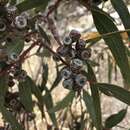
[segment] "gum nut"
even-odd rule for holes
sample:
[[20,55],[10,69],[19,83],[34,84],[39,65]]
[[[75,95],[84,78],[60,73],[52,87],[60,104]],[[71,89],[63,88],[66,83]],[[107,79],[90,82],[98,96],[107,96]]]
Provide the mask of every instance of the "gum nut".
[[72,90],[73,88],[73,83],[74,85],[73,80],[74,79],[67,79],[63,81],[63,86],[64,88]]
[[9,104],[12,106],[15,106],[17,104],[17,100],[16,99],[12,99]]
[[71,45],[72,44],[72,40],[71,37],[67,36],[65,38],[64,36],[63,43],[65,45]]
[[0,32],[4,32],[6,29],[6,24],[4,22],[0,21]]
[[17,7],[15,6],[11,6],[7,7],[7,12],[10,14],[15,13],[17,11]]
[[23,16],[17,16],[15,19],[15,24],[17,28],[22,29],[26,27],[27,25],[27,19]]
[[86,60],[90,58],[91,56],[91,52],[87,50],[85,50],[81,52],[81,58],[84,60]]
[[18,57],[16,53],[11,53],[9,57],[11,59],[9,60],[16,61],[18,60]]
[[81,87],[85,85],[87,80],[87,79],[84,75],[80,74],[78,74],[75,79],[77,85],[81,86]]
[[83,66],[83,64],[82,60],[81,60],[77,58],[76,58],[71,61],[72,63],[71,64],[74,68],[78,68]]
[[68,79],[71,75],[72,73],[69,69],[65,68],[61,71],[61,75],[64,79]]
[[24,79],[27,77],[27,72],[23,70],[22,70],[20,74],[20,76],[23,80]]
[[62,56],[63,56],[63,57],[67,55],[69,48],[64,46],[61,46],[57,48],[57,53]]
[[86,44],[86,42],[84,40],[80,39],[76,44],[76,49],[79,50],[77,49],[81,49],[85,48]]
[[80,32],[76,30],[73,29],[73,31],[72,29],[69,35],[74,41],[77,41],[81,36]]
[[70,50],[68,55],[70,58],[74,58],[76,55],[76,53],[74,49]]

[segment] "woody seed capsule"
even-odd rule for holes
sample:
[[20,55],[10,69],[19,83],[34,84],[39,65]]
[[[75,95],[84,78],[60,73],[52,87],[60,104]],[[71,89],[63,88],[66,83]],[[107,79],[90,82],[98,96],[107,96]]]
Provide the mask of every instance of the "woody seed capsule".
[[67,79],[63,81],[63,86],[64,88],[72,90],[73,89],[73,85],[74,85],[73,79]]
[[15,19],[15,24],[18,29],[22,29],[26,27],[27,25],[27,19],[23,16],[17,16]]
[[73,73],[69,70],[70,69],[64,68],[61,73],[61,75],[64,79],[68,79],[71,75]]
[[85,85],[87,80],[87,79],[84,75],[80,74],[78,74],[75,79],[77,85],[81,87]]

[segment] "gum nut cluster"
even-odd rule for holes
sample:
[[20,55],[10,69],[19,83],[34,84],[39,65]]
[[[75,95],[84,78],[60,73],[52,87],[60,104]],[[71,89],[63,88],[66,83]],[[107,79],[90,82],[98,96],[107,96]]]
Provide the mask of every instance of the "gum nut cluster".
[[58,56],[62,57],[66,62],[68,65],[65,66],[61,71],[61,75],[63,79],[63,87],[68,89],[75,90],[81,90],[86,83],[87,81],[87,77],[82,74],[83,70],[83,68],[84,62],[88,60],[91,56],[91,50],[90,48],[86,48],[86,42],[82,39],[81,38],[81,34],[76,30],[72,30],[69,34],[69,35],[64,37],[63,41],[63,45],[57,48],[57,52]]
[[0,7],[3,8],[3,15],[0,19],[0,33],[5,32],[9,31],[8,30],[9,26],[14,28],[18,30],[22,30],[23,28],[23,30],[27,27],[28,23],[28,19],[25,14],[24,16],[22,12],[22,14],[18,14],[18,11],[16,6],[12,6],[7,4],[8,5],[1,5],[1,4],[0,2]]

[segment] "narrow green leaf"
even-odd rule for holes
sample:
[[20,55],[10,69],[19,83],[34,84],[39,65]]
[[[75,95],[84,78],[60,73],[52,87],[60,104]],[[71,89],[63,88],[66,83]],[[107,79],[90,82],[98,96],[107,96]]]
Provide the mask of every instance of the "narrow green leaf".
[[28,78],[28,84],[30,84],[31,90],[31,91],[35,96],[38,100],[40,104],[43,104],[42,94],[39,88],[38,89],[38,85],[37,87],[33,80],[29,77]]
[[4,104],[4,98],[8,88],[7,83],[7,77],[5,76],[0,76],[0,100],[1,104]]
[[89,93],[84,90],[83,93],[83,99],[85,103],[87,110],[88,114],[89,113],[92,120],[93,124],[96,124],[96,116],[94,108],[93,99],[89,94]]
[[106,119],[105,124],[105,128],[111,128],[115,126],[119,123],[125,118],[127,111],[127,109],[123,109],[117,113],[112,115]]
[[11,0],[10,5],[15,5],[17,2],[17,0]]
[[[114,34],[108,38],[103,38],[110,49],[121,71],[123,77],[127,84],[130,85],[130,69],[127,56],[126,54],[126,50],[120,34],[116,33],[117,34]],[[100,34],[110,33],[116,31],[118,31],[117,27],[115,25],[112,20],[111,20],[109,15],[97,7],[92,6],[94,7],[91,9],[95,25]],[[103,22],[102,20],[103,18]]]
[[42,84],[41,85],[44,89],[44,85],[45,87],[48,79],[48,65],[47,64],[43,64],[43,69],[42,80]]
[[[43,99],[47,109],[48,110],[52,108],[53,108],[53,100],[50,92],[47,87],[44,86],[45,88],[46,93],[43,97]],[[50,113],[48,112],[49,115],[52,121],[56,128],[58,127],[58,126],[55,113],[53,112],[54,113]]]
[[[111,0],[111,2],[115,10],[116,10],[120,17],[122,21],[125,28],[126,29],[130,29],[130,21],[129,23],[130,19],[130,14],[128,9],[123,0],[117,0],[119,1],[115,0]],[[130,32],[128,32],[129,37],[130,39]]]
[[93,104],[95,113],[95,120],[97,121],[93,122],[96,124],[94,124],[97,130],[101,130],[102,128],[102,119],[101,114],[102,116],[101,112],[101,108],[100,99],[99,92],[98,88],[93,85],[97,82],[94,72],[93,71],[93,70],[89,64],[87,64],[88,68],[88,73],[87,77],[90,82],[92,96],[93,100]]
[[51,57],[50,52],[48,49],[46,49],[51,47],[49,46],[51,46],[51,42],[48,35],[47,34],[41,26],[40,25],[38,26],[39,30],[40,33],[42,38],[45,39],[45,42],[42,42],[42,44],[45,44],[43,45],[47,47],[47,48],[45,48],[45,47],[44,47],[42,53],[41,51],[41,55],[39,52],[39,56],[40,54],[43,58],[43,56],[49,57],[50,55]]
[[24,1],[18,4],[17,7],[20,13],[24,11],[25,11],[35,8],[39,6],[44,5],[43,9],[45,9],[47,5],[50,0],[24,0]]
[[80,129],[78,130],[84,130],[85,128],[85,124],[84,115],[82,115],[81,118],[80,125]]
[[34,94],[38,101],[38,105],[40,112],[41,110],[42,117],[44,117],[43,107],[44,103],[42,95],[42,93],[39,88],[29,76],[28,77],[28,84],[30,84],[32,94]]
[[61,80],[62,80],[61,71],[64,67],[60,70],[59,69],[57,62],[56,64],[56,77],[51,87],[50,91],[51,91],[56,87],[57,87]]
[[10,54],[14,52],[17,54],[20,54],[22,51],[24,47],[24,40],[20,38],[16,38],[11,40],[13,41],[8,43],[8,41],[6,45],[6,46],[8,54]]
[[32,96],[31,89],[31,85],[33,84],[30,84],[29,80],[28,76],[24,82],[20,82],[19,84],[19,88],[20,100],[24,106],[25,108],[28,112],[32,112],[33,108]]
[[23,130],[23,129],[19,123],[17,121],[13,115],[7,110],[6,109],[1,103],[0,105],[0,110],[4,119],[11,124],[12,129],[15,130]]
[[49,45],[51,45],[51,42],[48,36],[41,26],[38,26],[39,30],[40,33],[42,37],[46,40]]
[[111,84],[102,83],[98,83],[94,85],[94,87],[98,87],[100,91],[107,95],[107,93],[114,97],[127,104],[130,105],[130,92],[125,89],[115,85]]
[[72,103],[73,99],[74,99],[75,93],[74,91],[70,91],[61,102],[60,100],[56,105],[57,106],[54,106],[51,110],[50,108],[49,113],[56,112],[60,110],[65,108],[66,107],[71,103]]
[[111,83],[112,78],[112,74],[113,64],[112,64],[110,55],[108,53],[108,83]]

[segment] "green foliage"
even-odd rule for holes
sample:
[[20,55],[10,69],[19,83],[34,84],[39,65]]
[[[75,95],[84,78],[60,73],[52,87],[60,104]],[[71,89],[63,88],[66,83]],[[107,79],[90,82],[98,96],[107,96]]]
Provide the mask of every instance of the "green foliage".
[[[50,92],[47,87],[43,86],[45,87],[46,94],[43,96],[43,100],[46,106],[47,110],[51,110],[49,109],[53,108],[53,100]],[[55,113],[53,112],[50,113],[49,111],[48,113],[52,121],[56,128],[58,127],[58,126]]]
[[12,114],[12,113],[7,110],[3,105],[4,104],[0,104],[0,110],[2,114],[4,119],[10,123],[13,130],[23,130],[23,128],[21,126]]
[[94,72],[93,71],[93,70],[89,64],[88,65],[88,78],[90,82],[91,92],[92,93],[93,105],[95,116],[91,119],[93,119],[95,124],[94,124],[97,130],[101,130],[102,128],[102,119],[101,114],[102,116],[101,111],[101,109],[100,100],[99,92],[98,88],[93,85],[97,82]]
[[129,105],[130,105],[130,97],[129,99],[130,95],[130,92],[126,90],[125,89],[115,85],[111,84],[102,83],[98,83],[93,86],[100,88],[99,89],[100,91],[109,96],[112,96]]
[[[0,1],[0,22],[5,24],[5,26],[0,24],[0,96],[0,111],[5,122],[11,126],[13,130],[25,130],[22,126],[26,124],[27,120],[25,119],[21,121],[19,113],[25,115],[30,121],[35,119],[31,115],[36,105],[37,105],[41,113],[43,119],[45,119],[48,128],[53,127],[59,130],[59,126],[63,126],[69,111],[73,122],[77,120],[70,109],[76,99],[76,103],[80,101],[81,106],[80,125],[79,130],[84,130],[87,123],[89,123],[96,128],[96,130],[110,129],[116,126],[125,118],[128,109],[123,109],[116,113],[109,116],[105,121],[105,123],[102,122],[102,113],[100,95],[103,93],[111,98],[114,97],[129,106],[130,104],[130,94],[129,90],[130,84],[130,68],[128,58],[130,54],[129,48],[126,47],[122,38],[122,33],[126,32],[130,39],[130,14],[123,0],[110,0],[112,5],[117,13],[118,13],[123,24],[126,30],[122,31],[118,30],[115,19],[102,9],[97,6],[97,3],[91,4],[88,3],[84,0],[78,0],[81,4],[90,9],[95,26],[99,34],[97,37],[86,40],[86,48],[80,48],[79,43],[82,38],[77,40],[78,35],[80,35],[77,31],[68,36],[71,41],[71,45],[67,43],[62,45],[59,43],[59,48],[53,50],[53,45],[49,32],[52,32],[56,41],[60,39],[57,32],[57,29],[54,24],[53,18],[57,21],[55,15],[57,15],[57,9],[61,0],[56,1],[55,5],[51,6],[49,4],[52,0],[10,0],[8,5],[6,1]],[[102,38],[107,46],[107,50],[103,52],[108,55],[107,63],[108,62],[107,78],[109,83],[99,83],[99,82],[94,71],[94,67],[100,67],[100,63],[92,59],[87,58],[85,61],[82,55],[82,51],[89,49],[99,42]],[[40,71],[36,78],[42,77],[40,82],[34,81],[32,77],[27,74],[22,75],[23,66],[24,61],[34,55],[38,56],[43,59],[41,65],[42,75]],[[53,92],[63,79],[65,85],[71,87],[71,89],[65,97],[54,105]],[[118,66],[122,75],[128,90],[120,86],[110,84],[112,80],[113,70]],[[56,77],[55,75],[53,82],[50,82],[49,75],[50,69],[47,60],[53,58],[50,56],[58,56],[53,59],[55,63]],[[89,87],[89,91],[82,85],[83,81],[78,82],[81,77],[83,78]],[[69,74],[67,78],[61,76],[64,67]],[[56,112],[61,111],[61,114],[65,108],[66,110],[65,116],[59,117]],[[52,124],[48,123],[45,115],[48,114],[51,120]],[[14,57],[8,57],[13,53],[18,54],[18,59]],[[16,99],[19,104],[11,104],[12,99]],[[10,10],[11,5],[16,6],[18,10],[14,11],[15,9]],[[16,20],[17,16],[22,17],[22,22]],[[12,87],[16,87],[17,92],[16,93],[12,91]],[[74,57],[69,55],[72,50],[74,51]],[[63,48],[62,52],[66,54],[61,55],[59,49]],[[59,120],[62,117],[64,123],[60,124]],[[82,105],[82,100],[85,104],[86,111]],[[12,108],[18,105],[18,109],[17,111]],[[30,53],[35,47],[36,53]],[[75,58],[78,63],[72,64]],[[89,112],[90,120],[86,116]],[[92,55],[87,50],[88,55]],[[44,10],[49,6],[48,10]],[[76,34],[76,38],[72,36]],[[68,48],[67,52],[63,52]],[[26,44],[29,44],[26,49]],[[103,1],[99,1],[100,4]],[[9,8],[10,12],[7,12]],[[28,13],[30,16],[26,16]],[[76,43],[72,45],[72,42]],[[11,95],[7,94],[11,92]]]
[[94,108],[93,100],[92,96],[90,96],[88,92],[84,91],[83,92],[83,99],[87,108],[87,110],[91,117],[93,124],[96,125],[97,119],[96,118],[96,114]]
[[[118,0],[118,2],[115,0],[111,0],[111,2],[115,10],[116,10],[120,17],[122,21],[125,28],[125,29],[129,29],[130,27],[130,23],[128,22],[130,19],[130,14],[127,7],[126,6],[123,0]],[[129,38],[130,36],[130,32],[128,32]]]
[[[130,83],[130,69],[127,56],[126,54],[126,50],[124,44],[120,35],[120,34],[115,33],[117,34],[115,34],[108,38],[103,38],[110,49],[120,69],[124,79],[129,86]],[[98,30],[100,34],[111,33],[111,32],[118,31],[117,27],[115,25],[112,20],[111,20],[109,15],[100,9],[96,7],[93,6],[92,11],[92,13],[95,25]],[[103,18],[103,23],[102,21]],[[125,61],[125,65],[124,63]]]
[[17,5],[17,7],[19,11],[19,12],[23,12],[28,10],[31,9],[38,7],[42,5],[45,5],[43,7],[44,9],[47,5],[49,1],[50,0],[32,0],[34,1],[30,0],[26,0],[22,2]]
[[115,126],[119,123],[125,118],[127,111],[127,109],[122,109],[122,110],[115,114],[113,114],[109,117],[106,119],[105,124],[105,128],[111,128]]
[[71,91],[61,100],[63,101],[59,101],[56,105],[57,106],[55,106],[49,110],[49,113],[56,112],[60,110],[65,108],[65,107],[69,106],[70,102],[71,104],[73,100],[75,95],[75,92]]
[[25,108],[28,112],[32,112],[33,108],[32,97],[31,89],[31,85],[28,78],[26,78],[26,80],[22,82],[19,83],[19,91],[20,99]]

